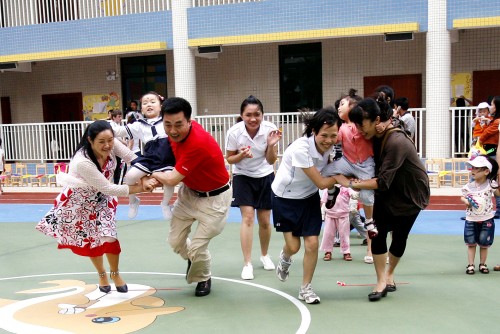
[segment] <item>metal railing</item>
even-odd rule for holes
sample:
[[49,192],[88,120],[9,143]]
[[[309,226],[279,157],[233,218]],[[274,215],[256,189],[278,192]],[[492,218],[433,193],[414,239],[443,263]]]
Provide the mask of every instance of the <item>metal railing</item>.
[[[6,161],[43,162],[55,160],[61,160],[66,161],[70,159],[86,127],[90,122],[57,122],[50,123],[10,124],[4,125],[0,123],[0,137],[3,142]],[[284,133],[282,139],[278,144],[278,153],[280,157],[288,145],[301,136],[303,132],[303,125],[300,121],[300,113],[266,113],[263,118],[273,123]],[[238,114],[226,115],[200,116],[194,117],[215,139],[224,153],[225,151],[225,139],[227,130],[236,123]],[[452,157],[469,152],[470,144],[467,138],[471,138],[472,132],[471,126],[469,126],[473,108],[450,108],[454,122],[453,129],[460,129],[458,146],[454,146]],[[415,144],[421,157],[425,154],[423,143],[424,131],[425,108],[410,109],[416,121]]]
[[192,7],[198,7],[213,6],[218,5],[235,4],[249,2],[261,2],[266,0],[193,0],[192,3]]
[[171,9],[171,0],[65,0],[0,0],[0,28],[5,27],[11,27],[31,25],[55,22],[68,21],[104,17],[162,11],[167,11]]
[[[152,12],[165,11],[171,10],[171,0],[21,0],[0,0],[0,28],[7,27],[13,27],[85,19]],[[266,0],[192,0],[192,7],[200,7],[253,2],[260,2]]]

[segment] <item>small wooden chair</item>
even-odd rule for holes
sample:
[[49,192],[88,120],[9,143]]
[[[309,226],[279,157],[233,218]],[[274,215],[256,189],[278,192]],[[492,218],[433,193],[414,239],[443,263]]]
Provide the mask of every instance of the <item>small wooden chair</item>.
[[426,159],[425,162],[425,166],[429,180],[429,184],[431,188],[432,187],[439,188],[441,184],[440,179],[439,173],[442,168],[438,161],[435,163],[433,159]]
[[12,173],[11,180],[11,185],[14,186],[23,186],[23,177],[28,174],[27,173],[27,165],[23,163],[16,163],[15,166],[14,172]]
[[470,173],[469,169],[466,164],[469,160],[468,158],[453,158],[452,161],[452,183],[453,187],[458,186],[462,186],[468,183],[470,179]]
[[30,178],[30,182],[31,186],[36,186],[40,187],[43,185],[47,185],[47,166],[44,162],[40,164],[36,164],[36,175],[31,176]]
[[56,175],[60,172],[66,172],[67,170],[67,164],[63,162],[58,163],[54,164],[54,173],[52,174],[47,174],[47,184],[49,187],[53,185],[56,186],[57,186]]

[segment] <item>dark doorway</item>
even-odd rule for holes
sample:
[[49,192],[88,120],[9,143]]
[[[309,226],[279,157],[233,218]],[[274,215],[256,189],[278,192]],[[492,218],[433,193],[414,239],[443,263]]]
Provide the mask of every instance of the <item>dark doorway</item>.
[[487,102],[491,98],[497,95],[500,95],[500,70],[492,70],[488,71],[473,71],[473,105],[477,105],[482,102]]
[[158,55],[154,56],[150,56],[123,58],[121,60],[122,87],[123,103],[124,109],[127,111],[131,100],[139,100],[141,96],[149,91],[154,91],[166,98],[167,96],[166,58],[165,55]]
[[66,93],[64,94],[58,94],[42,95],[42,101],[44,122],[64,122],[83,121],[83,100],[82,93]]
[[410,74],[408,75],[378,76],[368,77],[364,77],[364,87],[365,97],[371,96],[371,95],[379,85],[386,85],[390,86],[394,89],[396,98],[401,97],[405,97],[409,99],[409,108],[422,108],[422,78],[421,74]]
[[2,124],[12,124],[11,110],[10,97],[2,97],[0,98],[1,100],[0,105],[2,113]]
[[304,44],[284,45],[279,46],[280,82],[280,112],[297,112],[299,109],[306,108],[313,110],[318,110],[323,106],[322,87],[322,64],[321,43],[308,43]]

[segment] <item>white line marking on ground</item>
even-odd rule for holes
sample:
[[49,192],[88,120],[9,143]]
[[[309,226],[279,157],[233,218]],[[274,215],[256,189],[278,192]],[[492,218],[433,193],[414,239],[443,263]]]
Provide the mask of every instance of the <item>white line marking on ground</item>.
[[[262,285],[250,282],[226,278],[214,276],[211,277],[214,279],[224,281],[251,286],[274,293],[288,300],[297,307],[301,315],[301,323],[296,332],[298,334],[305,334],[310,326],[311,320],[311,316],[309,311],[305,305],[297,299],[279,290]],[[95,275],[95,272],[78,272],[74,273],[65,273],[45,274],[29,275],[12,277],[0,278],[0,281],[14,280],[19,279],[39,277],[56,276],[79,275]],[[174,273],[148,272],[122,272],[120,273],[127,274],[159,275],[184,276],[186,274]]]

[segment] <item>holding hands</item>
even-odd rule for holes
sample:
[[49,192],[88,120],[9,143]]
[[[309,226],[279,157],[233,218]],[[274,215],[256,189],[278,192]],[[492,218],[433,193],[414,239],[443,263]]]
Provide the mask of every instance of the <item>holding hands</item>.
[[161,184],[158,180],[151,176],[146,176],[141,179],[143,190],[145,192],[151,192],[157,187],[161,185]]

